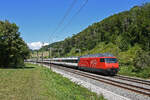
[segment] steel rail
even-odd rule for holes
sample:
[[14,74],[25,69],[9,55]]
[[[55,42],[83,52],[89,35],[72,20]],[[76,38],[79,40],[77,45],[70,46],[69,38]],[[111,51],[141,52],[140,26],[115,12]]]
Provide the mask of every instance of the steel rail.
[[148,85],[150,85],[150,81],[148,81],[140,79],[128,77],[123,77],[125,76],[116,75],[118,76],[114,76],[114,78],[125,80],[134,82],[143,84]]
[[[108,84],[122,88],[128,90],[138,93],[145,95],[150,97],[150,89],[145,88],[129,84],[121,82],[116,81],[106,78],[94,75],[92,75],[88,73],[82,71],[76,70],[74,70],[70,68],[64,67],[66,68],[62,67],[58,67],[58,65],[56,66],[55,64],[55,68],[56,67],[59,69],[73,73],[78,75],[83,76],[88,78],[93,79],[97,81],[98,81]],[[44,64],[48,64],[49,66],[49,62],[44,62]],[[140,89],[144,90],[145,91],[137,90]],[[41,62],[36,62],[39,63],[43,63]],[[122,86],[125,85],[127,86]],[[146,91],[148,92],[145,92]]]
[[[64,69],[61,67],[56,67],[63,70],[68,71],[75,74],[90,78],[101,82],[109,84],[115,86],[125,89],[136,92],[137,93],[139,93],[150,97],[150,89],[145,88],[132,85],[120,82],[111,80],[104,78],[89,74],[81,72],[82,71],[78,71],[74,70],[72,72],[69,68],[69,70]],[[145,90],[149,92],[146,92],[135,89],[129,88],[130,87],[139,88],[140,89]],[[118,84],[121,84],[129,86],[129,87],[123,86]]]

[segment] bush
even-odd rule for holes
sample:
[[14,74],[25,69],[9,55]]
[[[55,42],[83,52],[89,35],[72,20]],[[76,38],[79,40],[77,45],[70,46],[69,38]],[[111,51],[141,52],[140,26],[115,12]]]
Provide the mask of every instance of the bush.
[[138,50],[140,51],[137,51],[135,59],[133,60],[133,64],[135,68],[134,72],[135,71],[140,71],[147,67],[150,67],[150,53],[146,52],[142,50]]
[[136,71],[134,71],[138,69],[133,66],[120,66],[120,69],[119,74],[129,76],[136,77],[145,78],[149,78],[150,76],[150,67],[146,67],[141,70]]

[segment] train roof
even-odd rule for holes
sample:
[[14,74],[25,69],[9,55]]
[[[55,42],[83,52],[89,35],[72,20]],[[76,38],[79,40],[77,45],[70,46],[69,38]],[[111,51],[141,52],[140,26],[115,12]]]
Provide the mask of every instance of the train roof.
[[109,53],[100,53],[96,54],[91,54],[78,57],[80,58],[93,57],[115,57],[115,56]]
[[66,58],[52,58],[52,60],[78,60],[78,57],[68,57]]
[[77,56],[62,58],[64,57],[60,58],[56,58],[48,59],[46,60],[78,60],[79,58],[83,58],[96,57],[115,57],[115,56],[109,53],[99,53],[97,54],[91,54],[78,57]]

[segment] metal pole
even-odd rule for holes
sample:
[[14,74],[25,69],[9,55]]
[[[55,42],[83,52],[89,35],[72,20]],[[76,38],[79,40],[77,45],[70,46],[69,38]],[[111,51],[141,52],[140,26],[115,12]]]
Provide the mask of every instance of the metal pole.
[[60,53],[62,49],[63,48],[58,48],[58,55],[60,58]]
[[60,57],[59,48],[58,50],[58,57]]
[[79,53],[81,57],[81,49],[79,49]]
[[42,64],[43,62],[43,49],[44,43],[42,43]]
[[38,55],[39,57],[38,53],[38,49],[37,52],[37,63],[38,61]]
[[52,50],[50,46],[50,68],[51,70],[51,66],[52,54]]
[[50,48],[48,49],[49,51],[49,59],[50,57]]

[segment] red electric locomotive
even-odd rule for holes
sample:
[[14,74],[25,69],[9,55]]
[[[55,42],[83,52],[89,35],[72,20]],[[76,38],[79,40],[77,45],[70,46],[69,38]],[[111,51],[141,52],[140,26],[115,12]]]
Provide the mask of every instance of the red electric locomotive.
[[114,75],[118,72],[119,68],[119,65],[117,60],[116,57],[108,53],[105,53],[101,54],[96,54],[83,56],[79,57],[78,64],[78,68],[80,69],[89,70],[94,72],[103,73],[109,75]]

